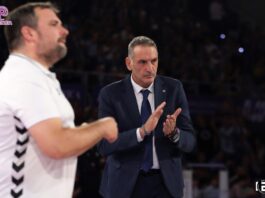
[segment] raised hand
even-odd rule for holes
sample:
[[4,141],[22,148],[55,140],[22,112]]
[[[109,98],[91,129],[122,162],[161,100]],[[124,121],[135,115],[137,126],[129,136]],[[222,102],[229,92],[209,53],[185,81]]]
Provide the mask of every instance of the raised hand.
[[114,118],[110,117],[107,117],[99,120],[105,124],[103,124],[104,130],[104,137],[109,143],[113,143],[118,137],[118,131],[117,124]]
[[167,117],[163,124],[163,131],[165,136],[169,136],[176,128],[176,122],[177,118],[181,112],[182,110],[181,108],[177,108],[175,112],[173,114],[169,115],[167,115]]
[[[150,116],[144,125],[142,126],[141,130],[141,134],[147,133],[148,134],[149,134],[155,129],[160,118],[163,112],[163,108],[165,107],[166,103],[167,102],[162,102],[155,110]],[[143,134],[142,136],[144,136]]]

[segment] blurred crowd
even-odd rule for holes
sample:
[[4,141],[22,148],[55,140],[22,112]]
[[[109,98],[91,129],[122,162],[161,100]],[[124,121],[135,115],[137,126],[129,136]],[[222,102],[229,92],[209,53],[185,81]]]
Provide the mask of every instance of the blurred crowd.
[[[150,1],[128,0],[99,1],[95,0],[81,1],[59,0],[54,2],[61,8],[61,14],[64,24],[70,31],[68,42],[69,52],[66,58],[58,63],[54,68],[63,87],[75,110],[77,124],[97,118],[97,94],[102,86],[119,79],[127,74],[124,60],[126,56],[128,43],[134,36],[141,35],[149,36],[157,42],[159,53],[159,73],[180,79],[184,84],[191,107],[191,113],[197,134],[198,144],[196,151],[185,157],[185,168],[191,163],[223,164],[225,168],[229,173],[230,198],[255,198],[260,196],[255,190],[255,181],[265,178],[264,168],[265,150],[263,142],[265,135],[264,130],[265,120],[265,30],[261,27],[254,27],[240,20],[236,14],[231,11],[224,0],[209,0],[204,3],[191,0],[154,0]],[[95,148],[80,157],[76,185],[75,197],[99,197],[97,190],[104,161]],[[195,169],[193,178],[194,198],[213,198],[218,197],[218,174],[216,168],[208,169]],[[2,66],[8,54],[3,35],[2,27],[0,27],[0,65]],[[27,1],[1,1],[1,5],[5,5],[9,10]]]

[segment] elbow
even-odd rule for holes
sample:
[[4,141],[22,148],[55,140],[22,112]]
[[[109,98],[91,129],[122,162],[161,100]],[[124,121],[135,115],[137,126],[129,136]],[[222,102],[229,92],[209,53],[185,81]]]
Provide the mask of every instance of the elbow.
[[187,153],[189,153],[195,150],[196,146],[196,139],[194,135],[192,134],[187,135],[190,137],[186,138],[180,139],[179,146],[180,149]]
[[185,151],[189,153],[194,151],[196,147],[196,145],[197,143],[195,138],[192,138],[190,142],[188,148],[187,146],[187,151]]

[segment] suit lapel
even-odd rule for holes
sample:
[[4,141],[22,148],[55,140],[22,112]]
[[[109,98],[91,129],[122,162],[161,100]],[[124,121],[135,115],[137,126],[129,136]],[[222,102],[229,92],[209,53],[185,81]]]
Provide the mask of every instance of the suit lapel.
[[128,115],[131,119],[132,122],[138,125],[142,124],[141,123],[141,119],[136,99],[133,88],[131,83],[130,76],[128,76],[128,77],[124,79],[123,87],[122,89],[123,95],[122,93],[123,101],[124,105],[125,103],[125,108],[127,108]]
[[164,101],[166,101],[167,90],[166,89],[163,82],[159,76],[157,76],[154,83],[154,92],[155,104],[155,108]]
[[[155,104],[155,108],[161,104],[162,102],[166,101],[167,91],[166,87],[164,83],[159,76],[157,76],[154,83],[154,92]],[[162,128],[158,127],[160,128],[156,128],[155,133],[154,133],[156,137],[164,137],[164,135],[162,131]],[[165,106],[164,111],[164,113],[161,115],[159,123],[164,121],[166,117],[165,118]],[[158,126],[162,126],[162,125],[158,123]]]

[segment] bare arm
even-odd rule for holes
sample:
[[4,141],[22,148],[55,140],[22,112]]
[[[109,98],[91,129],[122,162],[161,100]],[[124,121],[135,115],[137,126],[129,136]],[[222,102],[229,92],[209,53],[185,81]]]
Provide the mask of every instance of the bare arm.
[[45,120],[38,123],[29,128],[29,131],[31,135],[37,143],[40,148],[40,150],[50,157],[53,158],[58,159],[72,156],[76,156],[81,154],[95,145],[104,138],[111,143],[117,139],[117,125],[114,119],[110,117],[105,117],[107,118],[100,119],[94,122],[89,123],[76,128],[63,128],[60,118],[54,118]]

